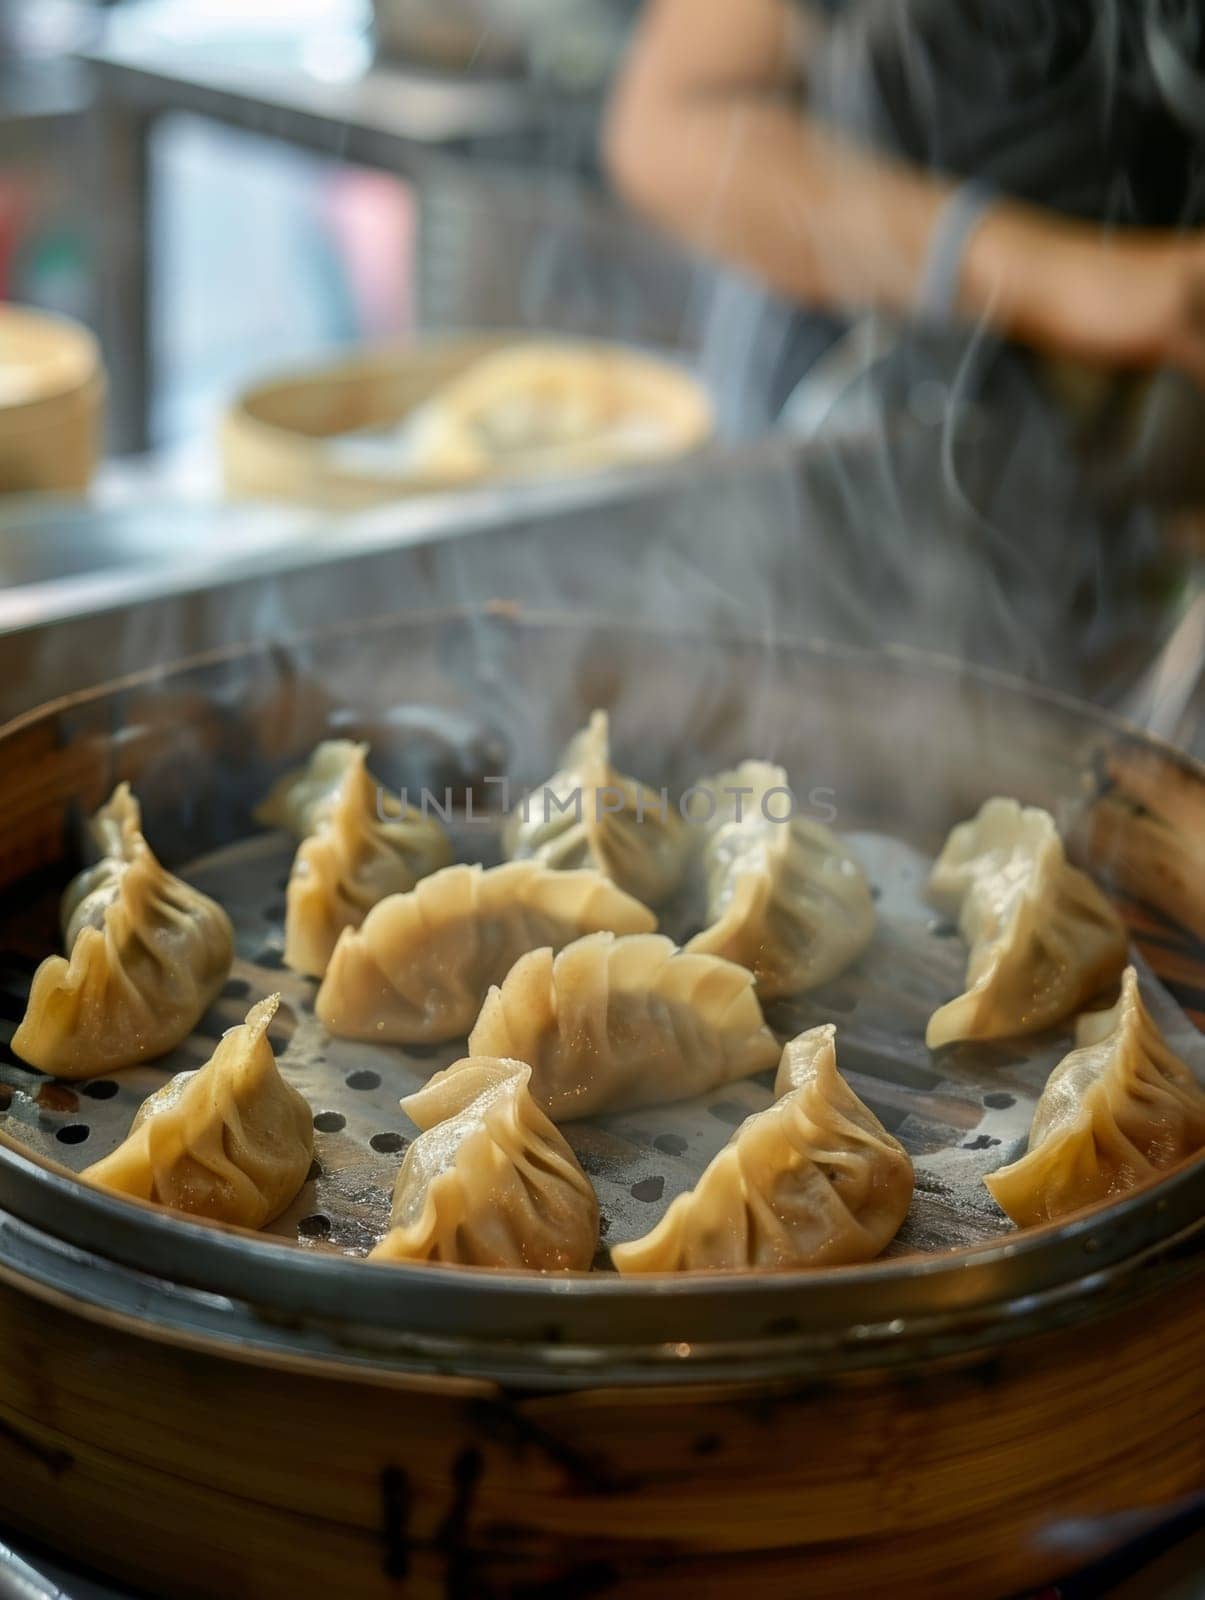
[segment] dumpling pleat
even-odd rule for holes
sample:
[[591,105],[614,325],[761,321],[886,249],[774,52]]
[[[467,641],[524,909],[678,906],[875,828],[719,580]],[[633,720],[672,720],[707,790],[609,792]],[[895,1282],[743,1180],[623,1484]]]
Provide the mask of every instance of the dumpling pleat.
[[780,1097],[769,1109],[748,1117],[704,1172],[693,1190],[674,1199],[658,1225],[644,1238],[612,1248],[612,1260],[621,1273],[672,1272],[724,1268],[780,1268],[841,1265],[873,1259],[897,1232],[907,1213],[913,1189],[912,1165],[906,1153],[836,1072],[832,1025],[801,1035],[784,1049],[776,1089]]
[[312,1114],[306,1100],[279,1074],[266,1033],[280,999],[274,996],[252,1008],[244,1024],[225,1033],[209,1061],[196,1071],[177,1075],[143,1104],[125,1141],[113,1153],[86,1169],[82,1177],[100,1187],[211,1220],[259,1229],[290,1205],[308,1174],[313,1144]]
[[59,1077],[90,1078],[166,1054],[190,1034],[226,979],[233,957],[233,929],[221,906],[165,871],[141,836],[139,808],[124,784],[92,822],[96,839],[115,852],[77,879],[64,896],[64,922],[70,944],[67,957],[49,956],[35,972],[26,1013],[12,1040],[13,1051],[29,1064]]
[[965,992],[932,1014],[925,1038],[931,1049],[961,1040],[1005,1038],[1040,1031],[1061,1022],[1122,973],[1128,944],[1120,918],[1090,879],[1067,863],[1062,843],[1049,813],[1004,799],[988,800],[976,818],[953,829],[931,876],[927,892],[934,905],[959,916],[961,930],[970,947]]
[[337,946],[316,1000],[317,1017],[334,1033],[348,1037],[400,1043],[436,1042],[468,1034],[491,985],[501,982],[521,956],[538,946],[562,947],[583,934],[602,928],[623,933],[645,931],[656,925],[650,911],[594,872],[557,873],[528,861],[492,868],[453,866],[422,880],[410,894],[391,896],[373,909],[358,930],[346,930]]
[[402,1105],[424,1130],[407,1151],[395,1186],[390,1230],[371,1254],[378,1261],[422,1261],[554,1271],[588,1269],[594,1257],[599,1231],[598,1204],[593,1189],[562,1136],[533,1101],[529,1089],[531,1067],[515,1060],[476,1058],[441,1072]]
[[511,816],[503,836],[507,854],[512,860],[534,860],[554,870],[594,869],[647,906],[660,905],[676,888],[685,873],[690,836],[676,811],[643,785],[617,772],[611,763],[608,714],[596,710],[586,727],[569,743],[557,772]]
[[285,827],[300,839],[286,891],[285,962],[295,970],[321,978],[343,928],[359,926],[370,909],[388,895],[408,891],[421,878],[452,862],[452,846],[439,822],[412,807],[403,809],[400,798],[386,790],[367,770],[367,745],[334,739],[317,746],[306,768],[282,778],[257,810],[257,818],[268,825]]
[[710,796],[715,813],[703,823],[702,865],[706,877],[708,926],[687,945],[689,951],[714,955],[745,966],[754,973],[763,1000],[805,992],[832,980],[858,958],[872,939],[877,917],[866,876],[835,834],[814,819],[786,814],[779,802],[769,805],[777,790],[789,795],[786,770],[763,762],[747,761],[734,771],[720,774],[699,785]]
[[576,941],[556,955],[548,947],[523,957],[486,999],[470,1037],[470,1055],[496,1055],[505,1049],[533,1067],[531,1093],[555,1121],[686,1098],[775,1064],[780,1050],[764,1020],[749,971],[716,958],[677,950],[669,939],[651,934],[620,937],[601,932]]
[[1037,1105],[1026,1155],[983,1180],[999,1205],[1016,1222],[1024,1226],[1055,1220],[1086,1206],[1121,1194],[1205,1148],[1205,1091],[1167,1045],[1143,1003],[1134,967],[1123,974],[1121,998],[1111,1011],[1080,1018],[1076,1047],[1054,1070]]

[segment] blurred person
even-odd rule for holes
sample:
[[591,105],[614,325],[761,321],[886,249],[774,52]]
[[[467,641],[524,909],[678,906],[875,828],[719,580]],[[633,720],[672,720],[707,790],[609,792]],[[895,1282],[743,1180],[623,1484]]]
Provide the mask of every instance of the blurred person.
[[1111,370],[1177,367],[1205,388],[1205,75],[1205,24],[1195,0],[853,0],[824,7],[783,0],[649,0],[609,108],[604,153],[613,181],[632,204],[681,240],[747,273],[801,312],[773,359],[773,411],[853,312],[878,309],[929,327],[972,326],[1048,355]]

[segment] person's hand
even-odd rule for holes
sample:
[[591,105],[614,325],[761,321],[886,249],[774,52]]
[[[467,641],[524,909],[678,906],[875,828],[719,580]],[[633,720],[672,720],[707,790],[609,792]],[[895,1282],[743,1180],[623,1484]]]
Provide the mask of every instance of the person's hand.
[[1060,293],[1070,338],[1085,356],[1116,366],[1141,367],[1172,366],[1183,369],[1205,388],[1205,242],[1194,236],[1143,235],[1131,240],[1122,235],[1081,250],[1061,268]]
[[964,272],[964,309],[1043,349],[1109,367],[1139,368],[1173,366],[1184,370],[1205,389],[1205,236],[1119,231],[1109,234],[1084,224],[1066,222],[1021,207],[1004,206],[986,218],[969,243]]
[[1163,350],[1167,362],[1188,372],[1201,387],[1205,389],[1205,238],[1191,236],[1166,247],[1157,269],[1160,276],[1168,280],[1169,317]]

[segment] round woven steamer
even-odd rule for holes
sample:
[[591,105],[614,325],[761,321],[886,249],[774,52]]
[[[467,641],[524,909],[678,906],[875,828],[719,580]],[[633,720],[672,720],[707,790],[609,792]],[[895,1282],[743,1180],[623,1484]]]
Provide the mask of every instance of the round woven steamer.
[[[22,1488],[13,1517],[41,1537],[65,1519],[72,1549],[161,1593],[310,1591],[322,1579],[348,1593],[391,1593],[404,1567],[416,1594],[474,1582],[489,1593],[539,1581],[654,1594],[667,1543],[698,1592],[831,1593],[889,1571],[903,1592],[974,1594],[972,1548],[1013,1588],[1063,1571],[1051,1520],[1170,1503],[1199,1483],[1202,1163],[1105,1212],[1021,1236],[978,1193],[976,1170],[1020,1137],[1055,1042],[933,1059],[915,1046],[934,987],[959,980],[962,950],[918,899],[919,875],[946,828],[997,789],[1049,806],[1112,883],[1150,964],[1190,1007],[1203,987],[1184,935],[1124,892],[1146,840],[1132,797],[1150,786],[1200,808],[1202,775],[1190,762],[1070,704],[922,661],[660,639],[627,628],[585,644],[570,623],[475,616],[412,620],[310,641],[289,666],[262,652],[233,653],[168,678],[72,701],[4,731],[6,987],[14,1010],[19,971],[53,943],[52,906],[78,822],[125,775],[145,798],[149,836],[203,888],[220,881],[240,932],[240,961],[206,1031],[230,1025],[268,988],[286,994],[276,1041],[285,1071],[315,1105],[318,1172],[280,1226],[294,1246],[172,1219],[80,1188],[29,1148],[76,1168],[103,1152],[164,1068],[122,1074],[116,1093],[2,1075],[13,1090],[0,1162],[0,1336],[15,1354],[0,1380],[0,1461]],[[606,1272],[559,1282],[453,1269],[372,1268],[352,1259],[378,1234],[407,1126],[395,1100],[446,1059],[332,1044],[311,1021],[312,986],[278,967],[287,843],[248,831],[249,808],[267,780],[337,723],[373,740],[394,783],[401,701],[470,714],[522,775],[536,778],[593,703],[610,704],[621,752],[658,750],[665,769],[639,775],[673,784],[761,750],[835,794],[839,818],[879,891],[882,934],[858,973],[772,1019],[782,1032],[828,1017],[838,1022],[841,1069],[912,1150],[920,1179],[913,1215],[892,1257],[863,1269],[631,1285]],[[569,1128],[617,1239],[645,1228],[768,1089],[752,1080],[701,1103]],[[337,1486],[298,1474],[305,1438],[346,1465]],[[137,1539],[130,1504],[155,1493],[166,1536]],[[491,830],[474,825],[458,839],[464,858],[489,857]],[[427,750],[430,771],[474,766],[465,751]],[[219,1512],[229,1536],[200,1539]]]

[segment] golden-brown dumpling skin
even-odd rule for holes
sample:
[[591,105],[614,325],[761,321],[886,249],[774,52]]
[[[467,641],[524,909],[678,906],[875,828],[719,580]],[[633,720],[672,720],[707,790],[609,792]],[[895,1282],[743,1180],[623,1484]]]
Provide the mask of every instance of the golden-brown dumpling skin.
[[437,820],[411,807],[404,811],[399,798],[383,788],[367,769],[367,745],[331,740],[317,748],[307,769],[278,784],[260,809],[260,818],[306,829],[293,864],[287,888],[284,960],[295,971],[321,978],[343,928],[359,926],[370,908],[391,894],[410,891],[420,879],[452,862],[451,842]]
[[518,960],[501,986],[490,991],[469,1040],[470,1056],[503,1055],[527,1061],[533,1069],[531,1089],[538,1104],[556,1121],[686,1098],[775,1065],[780,1050],[763,1017],[748,970],[710,956],[685,954],[663,936],[598,933],[572,943],[557,955],[545,947]]
[[385,1043],[434,1043],[467,1035],[491,986],[500,983],[521,955],[546,945],[558,949],[587,933],[604,930],[622,933],[651,932],[657,921],[650,911],[594,871],[557,872],[533,862],[516,862],[486,870],[479,866],[455,865],[422,880],[409,894],[391,896],[372,909],[360,928],[343,932],[316,998],[316,1016],[336,1035]]
[[187,1038],[225,981],[233,958],[233,929],[222,907],[161,867],[142,834],[139,807],[124,783],[93,821],[93,831],[105,855],[99,863],[78,876],[66,891],[62,909],[69,954],[45,959],[35,973],[25,1015],[11,1042],[14,1052],[33,1067],[62,1078],[86,1079],[161,1056]]
[[370,1254],[374,1261],[435,1262],[548,1271],[587,1270],[593,1259],[599,1236],[599,1207],[592,1187],[564,1138],[534,1102],[529,1090],[531,1070],[524,1062],[472,1058],[442,1072],[401,1106],[424,1131],[406,1152],[395,1186],[390,1230]]
[[907,1214],[914,1186],[913,1168],[907,1153],[842,1079],[836,1068],[834,1027],[826,1024],[802,1034],[784,1048],[775,1085],[778,1101],[748,1118],[708,1166],[693,1191],[676,1197],[657,1226],[642,1239],[612,1248],[612,1263],[623,1274],[747,1268],[772,1269],[827,1267],[868,1261],[876,1257],[897,1233]]
[[1041,1031],[1066,1019],[1120,975],[1126,959],[1127,939],[1120,917],[1088,877],[1068,864],[1052,816],[1037,808],[1023,808],[1014,800],[998,798],[987,801],[976,818],[953,830],[931,876],[927,892],[934,905],[959,916],[961,930],[970,947],[966,992],[932,1014],[925,1038],[931,1049],[960,1040],[1005,1038]]
[[100,1188],[152,1202],[196,1217],[256,1229],[265,1226],[289,1207],[306,1179],[312,1157],[313,1131],[311,1110],[303,1096],[280,1076],[267,1035],[280,998],[274,995],[252,1008],[243,1024],[225,1033],[208,1063],[195,1071],[178,1074],[143,1103],[124,1142],[111,1154],[83,1171],[82,1177]]
[[707,888],[708,926],[687,944],[688,951],[715,955],[748,967],[755,975],[762,1001],[808,991],[834,978],[860,955],[873,936],[877,916],[865,874],[837,837],[821,823],[802,816],[787,816],[784,801],[789,788],[786,770],[761,761],[745,761],[738,769],[709,778],[700,786],[715,802],[715,815],[706,821],[702,856]]
[[985,1184],[1002,1209],[1021,1227],[1057,1220],[1080,1208],[1118,1196],[1205,1148],[1205,1093],[1187,1066],[1172,1053],[1143,1003],[1136,972],[1129,966],[1123,976],[1121,997],[1114,1008],[1079,1018],[1075,1048],[1053,1071],[1036,1108],[1026,1156],[986,1177]]
[[689,834],[675,808],[644,785],[617,772],[611,762],[607,713],[595,711],[586,727],[571,741],[555,774],[510,816],[504,834],[505,851],[511,859],[531,859],[558,870],[595,869],[645,905],[658,906],[673,892],[683,876],[689,850]]

